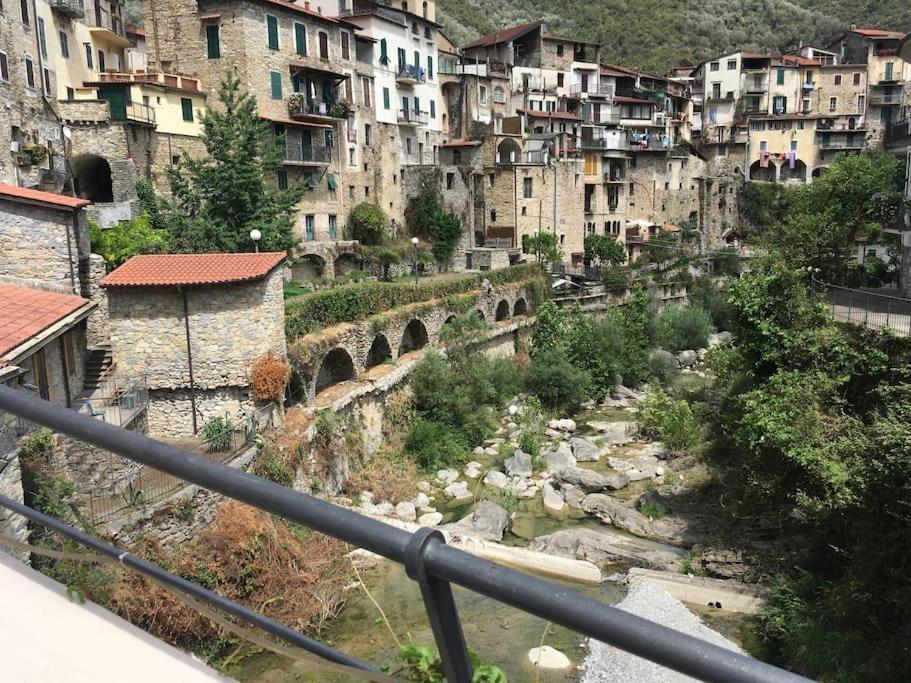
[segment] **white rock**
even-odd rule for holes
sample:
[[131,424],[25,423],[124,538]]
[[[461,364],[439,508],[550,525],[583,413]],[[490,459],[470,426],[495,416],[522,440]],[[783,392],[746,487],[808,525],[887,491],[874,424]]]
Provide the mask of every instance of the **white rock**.
[[575,420],[568,418],[563,419],[556,419],[548,422],[548,427],[552,429],[567,432],[574,432],[577,426]]
[[561,438],[562,436],[561,432],[551,428],[547,428],[544,433],[550,438]]
[[555,514],[561,513],[566,505],[562,495],[553,488],[550,483],[546,483],[543,488],[543,504],[545,512]]
[[368,491],[364,491],[360,493],[359,498],[361,505],[365,507],[373,502],[374,496],[372,492]]
[[432,490],[432,486],[430,482],[426,481],[419,481],[417,485],[418,490],[424,493],[428,493]]
[[480,468],[473,466],[473,464],[469,463],[464,472],[465,476],[471,479],[476,479],[480,476],[481,472]]
[[480,446],[478,446],[473,449],[473,454],[478,455],[483,455],[484,453],[484,447]]
[[442,469],[437,472],[436,476],[439,481],[444,485],[448,485],[454,482],[458,479],[459,475],[458,471],[454,469]]
[[414,503],[416,507],[424,507],[430,504],[430,500],[427,494],[423,492],[419,492],[414,499]]
[[509,416],[513,416],[517,415],[519,411],[518,409],[518,405],[514,404],[510,404],[507,411]]
[[571,662],[567,656],[559,651],[549,646],[545,645],[546,646],[533,648],[529,651],[527,656],[530,663],[540,669],[555,670],[564,670],[570,668]]
[[691,350],[684,350],[677,354],[676,358],[681,367],[687,368],[696,364],[698,357],[695,351]]
[[408,501],[404,501],[398,503],[395,507],[395,516],[399,519],[406,522],[414,522],[416,515],[416,509],[414,503]]
[[483,482],[486,485],[502,489],[510,482],[508,478],[504,473],[494,470],[490,470],[485,476]]
[[482,463],[472,460],[467,463],[468,468],[469,467],[473,467],[479,469],[482,467]]
[[664,467],[658,465],[655,469],[655,476],[657,477],[661,477],[664,475],[665,471]]
[[418,523],[422,526],[431,527],[436,526],[443,520],[443,515],[438,512],[433,512],[424,514],[418,519]]
[[499,450],[493,446],[489,446],[484,449],[484,452],[486,455],[495,456],[499,455]]
[[470,490],[468,488],[468,484],[463,481],[459,481],[449,484],[444,490],[444,495],[448,498],[452,499],[459,504],[465,504],[472,501],[474,497]]

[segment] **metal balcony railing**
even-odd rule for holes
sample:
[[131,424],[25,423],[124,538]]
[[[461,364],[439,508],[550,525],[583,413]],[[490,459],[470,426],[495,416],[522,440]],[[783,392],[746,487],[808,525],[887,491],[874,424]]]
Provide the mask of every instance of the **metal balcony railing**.
[[288,111],[290,116],[304,116],[311,115],[346,119],[350,111],[347,103],[335,100],[319,100],[314,98],[296,97],[290,97],[287,101]]
[[424,111],[416,111],[408,109],[400,109],[398,112],[398,120],[399,124],[421,126],[427,125],[428,121],[428,113]]
[[401,84],[408,84],[423,83],[426,79],[426,70],[422,67],[406,64],[399,67],[396,76],[396,81]]
[[148,105],[137,103],[128,103],[122,110],[116,107],[109,107],[111,120],[118,121],[132,121],[154,125],[156,121],[155,110]]
[[83,18],[85,15],[84,5],[83,0],[50,0],[51,9],[58,11],[67,16],[73,18]]
[[902,104],[902,93],[879,94],[872,92],[869,97],[869,104],[876,106],[885,106]]
[[824,150],[837,150],[862,149],[866,146],[865,137],[861,135],[862,136],[854,137],[849,136],[844,139],[838,139],[822,140],[819,147]]
[[284,156],[283,160],[285,164],[298,164],[302,165],[321,164],[327,164],[331,162],[332,148],[315,146],[309,145],[305,146],[295,143],[286,141],[284,147]]
[[583,136],[581,140],[581,145],[583,149],[601,150],[610,151],[627,151],[630,147],[629,141],[626,135],[608,136],[599,137],[597,136],[589,138]]
[[[607,605],[571,589],[485,560],[449,546],[440,531],[423,527],[413,534],[309,495],[120,428],[90,418],[0,384],[0,409],[217,493],[248,504],[379,555],[404,566],[410,579],[418,582],[447,682],[468,683],[472,680],[472,666],[452,590],[452,583],[700,680],[730,683],[797,683],[806,679]],[[375,668],[165,570],[2,495],[0,505],[64,535],[143,574],[207,602],[327,660],[357,669],[376,672]]]

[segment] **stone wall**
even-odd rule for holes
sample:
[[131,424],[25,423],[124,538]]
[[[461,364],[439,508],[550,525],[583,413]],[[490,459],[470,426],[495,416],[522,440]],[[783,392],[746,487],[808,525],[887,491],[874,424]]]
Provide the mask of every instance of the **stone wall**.
[[[24,503],[24,496],[19,458],[17,449],[7,452],[0,446],[0,494],[20,503]],[[21,542],[26,542],[29,534],[27,520],[4,507],[0,507],[0,534],[10,537]],[[5,422],[11,419],[15,422],[15,418],[8,414],[0,412],[0,421]],[[24,554],[9,550],[10,553],[26,561]],[[0,424],[0,435],[7,429]]]
[[81,280],[81,289],[83,297],[95,302],[96,306],[89,316],[87,326],[86,346],[91,347],[109,343],[107,291],[98,284],[104,278],[107,272],[104,260],[99,254],[91,254],[88,259],[84,259],[82,263]]
[[462,253],[474,244],[474,237],[472,227],[474,223],[474,201],[472,189],[473,168],[464,166],[452,166],[434,165],[432,166],[411,166],[403,168],[403,191],[406,203],[408,199],[419,194],[422,188],[429,185],[438,191],[443,208],[459,217],[463,230],[461,239],[454,253],[459,259]]
[[243,423],[244,419],[254,413],[256,405],[247,387],[229,387],[211,389],[199,389],[192,393],[189,389],[161,389],[149,391],[148,418],[148,428],[151,435],[161,437],[179,437],[193,434],[192,411],[192,401],[195,397],[197,415],[197,428],[200,432],[208,422],[215,418],[227,418],[236,426]]

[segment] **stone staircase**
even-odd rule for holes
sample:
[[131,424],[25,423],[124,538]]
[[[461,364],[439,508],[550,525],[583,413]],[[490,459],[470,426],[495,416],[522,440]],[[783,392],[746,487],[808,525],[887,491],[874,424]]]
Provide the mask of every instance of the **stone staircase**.
[[100,345],[90,349],[86,361],[86,366],[84,380],[84,395],[89,396],[99,389],[103,387],[107,378],[113,369],[113,361],[111,349],[109,345]]

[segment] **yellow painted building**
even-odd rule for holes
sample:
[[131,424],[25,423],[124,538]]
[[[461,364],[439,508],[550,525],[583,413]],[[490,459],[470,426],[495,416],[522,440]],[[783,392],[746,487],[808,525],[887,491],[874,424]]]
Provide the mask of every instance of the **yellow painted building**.
[[751,117],[748,148],[749,180],[788,182],[808,182],[818,165],[817,152],[815,141],[817,122],[817,117],[813,115],[794,114],[758,116]]

